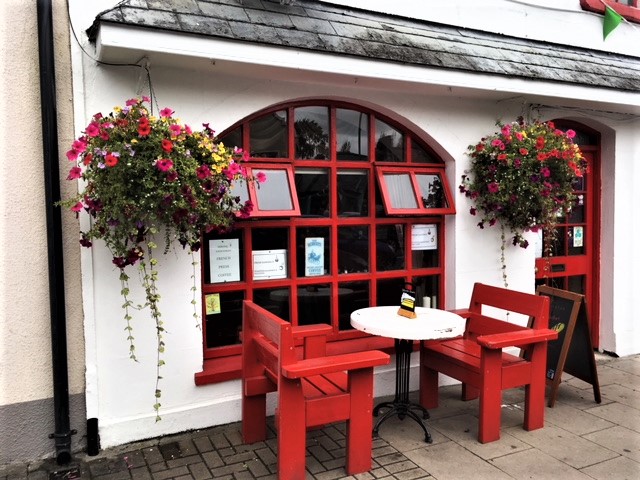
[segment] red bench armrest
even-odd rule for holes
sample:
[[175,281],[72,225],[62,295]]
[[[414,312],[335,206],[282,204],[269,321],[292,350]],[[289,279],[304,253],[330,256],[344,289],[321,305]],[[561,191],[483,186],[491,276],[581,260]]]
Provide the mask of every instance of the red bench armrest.
[[331,356],[307,359],[299,361],[293,364],[282,367],[282,372],[284,377],[291,379],[301,378],[311,376],[365,368],[371,368],[375,366],[384,365],[390,363],[390,356],[382,351],[373,351],[357,352]]
[[499,349],[507,347],[517,347],[525,345],[547,341],[554,340],[558,337],[558,332],[550,329],[527,329],[508,332],[479,336],[477,339],[478,344],[486,348],[495,349]]

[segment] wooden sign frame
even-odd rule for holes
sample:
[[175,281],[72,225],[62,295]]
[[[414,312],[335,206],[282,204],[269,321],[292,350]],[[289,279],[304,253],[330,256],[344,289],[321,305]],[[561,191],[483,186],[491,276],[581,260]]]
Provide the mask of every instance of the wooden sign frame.
[[580,294],[542,285],[536,289],[536,294],[548,296],[550,300],[549,328],[554,329],[559,333],[558,339],[548,343],[547,352],[547,359],[546,382],[550,387],[548,407],[553,407],[563,371],[592,385],[596,403],[601,403],[601,398],[596,366],[584,296]]

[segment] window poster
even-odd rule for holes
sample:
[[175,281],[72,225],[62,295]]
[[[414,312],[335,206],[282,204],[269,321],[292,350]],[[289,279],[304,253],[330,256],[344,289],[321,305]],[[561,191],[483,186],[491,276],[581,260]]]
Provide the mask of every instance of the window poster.
[[210,283],[221,283],[235,281],[240,281],[240,268],[239,245],[239,239],[223,239],[219,240],[209,240],[209,247],[210,273]]
[[574,226],[573,229],[573,247],[583,247],[584,234],[583,231],[583,226]]
[[309,238],[305,238],[305,276],[319,276],[324,275],[324,238],[320,237],[311,237]]
[[206,315],[221,314],[220,296],[219,292],[214,294],[207,294],[205,297],[205,301]]
[[437,242],[437,224],[413,224],[411,230],[411,240],[412,250],[437,250],[438,247]]
[[287,253],[286,249],[279,249],[275,250],[265,250],[252,252],[253,273],[253,280],[270,279],[281,279],[287,277]]

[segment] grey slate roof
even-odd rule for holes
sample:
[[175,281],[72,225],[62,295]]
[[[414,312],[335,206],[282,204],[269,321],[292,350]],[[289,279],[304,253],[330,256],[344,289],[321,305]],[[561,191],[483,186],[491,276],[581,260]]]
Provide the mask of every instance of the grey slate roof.
[[336,6],[310,0],[297,0],[291,4],[281,4],[279,0],[127,0],[98,16],[88,33],[91,40],[95,41],[100,24],[110,23],[149,29],[157,29],[251,43],[350,56],[406,64],[555,82],[636,92],[640,92],[640,57],[620,55],[506,36],[346,7]]

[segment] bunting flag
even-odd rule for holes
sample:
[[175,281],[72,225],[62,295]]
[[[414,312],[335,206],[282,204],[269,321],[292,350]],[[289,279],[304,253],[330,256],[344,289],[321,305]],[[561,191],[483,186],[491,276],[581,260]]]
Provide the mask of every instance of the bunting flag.
[[603,40],[606,39],[609,34],[623,21],[623,17],[612,8],[610,6],[606,6],[605,10],[603,26]]

